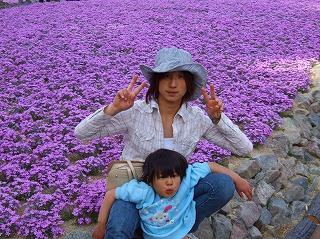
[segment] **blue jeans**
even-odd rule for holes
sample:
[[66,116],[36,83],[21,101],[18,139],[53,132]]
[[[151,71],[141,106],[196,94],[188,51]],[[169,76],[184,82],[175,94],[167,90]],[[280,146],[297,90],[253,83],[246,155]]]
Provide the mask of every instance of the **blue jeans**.
[[[201,179],[195,187],[194,194],[194,200],[196,203],[196,220],[194,225],[190,232],[196,231],[199,225],[204,219],[205,217],[209,217],[214,213],[218,211],[228,203],[232,199],[235,190],[235,186],[230,176],[224,174],[210,173],[205,178]],[[110,212],[105,238],[106,239],[130,239],[133,237],[134,233],[140,226],[140,220],[138,211],[133,203],[127,202],[120,200],[116,200],[113,205]]]

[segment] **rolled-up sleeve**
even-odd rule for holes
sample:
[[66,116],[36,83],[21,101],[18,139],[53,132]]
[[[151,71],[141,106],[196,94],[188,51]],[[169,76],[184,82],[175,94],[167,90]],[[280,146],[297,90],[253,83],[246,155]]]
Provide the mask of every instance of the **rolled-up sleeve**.
[[204,136],[204,138],[213,143],[219,146],[228,150],[232,153],[241,156],[247,155],[251,153],[253,149],[252,143],[244,133],[240,130],[238,126],[233,123],[223,112],[221,118],[218,124],[210,123],[212,125],[207,131]]
[[124,116],[127,114],[130,114],[130,112],[121,112],[114,116],[109,116],[104,113],[104,107],[103,107],[93,113],[80,122],[75,128],[74,132],[75,136],[81,140],[89,140],[101,138],[114,135],[120,133],[126,132],[127,128],[125,121],[122,119],[129,118]]

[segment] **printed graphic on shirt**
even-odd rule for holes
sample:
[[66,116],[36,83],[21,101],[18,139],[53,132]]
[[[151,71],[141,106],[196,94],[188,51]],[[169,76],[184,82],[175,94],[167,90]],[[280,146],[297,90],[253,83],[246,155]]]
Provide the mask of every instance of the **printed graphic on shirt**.
[[140,215],[140,216],[144,223],[154,226],[158,227],[162,227],[168,224],[173,224],[175,221],[175,216],[180,212],[177,208],[179,202],[175,200],[169,199],[162,199],[160,200],[154,204],[139,211]]

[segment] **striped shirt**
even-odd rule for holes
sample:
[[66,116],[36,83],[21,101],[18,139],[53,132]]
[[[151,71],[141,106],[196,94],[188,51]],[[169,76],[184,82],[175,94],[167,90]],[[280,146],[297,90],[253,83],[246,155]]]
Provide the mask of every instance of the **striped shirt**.
[[[103,112],[104,107],[98,110],[80,122],[75,129],[75,135],[81,140],[89,140],[116,135],[117,134],[124,134],[125,145],[120,160],[143,160],[151,153],[161,148],[164,148],[164,140],[162,122],[157,102],[151,101],[148,105],[144,100],[139,100],[135,102],[133,107],[114,116],[108,116]],[[243,132],[223,113],[218,124],[213,123],[209,117],[197,106],[192,106],[185,102],[176,114],[172,125],[173,129],[173,149],[188,158],[192,153],[196,147],[197,143],[203,138],[216,145],[228,150],[233,154],[242,155],[249,154],[253,148],[252,144]]]

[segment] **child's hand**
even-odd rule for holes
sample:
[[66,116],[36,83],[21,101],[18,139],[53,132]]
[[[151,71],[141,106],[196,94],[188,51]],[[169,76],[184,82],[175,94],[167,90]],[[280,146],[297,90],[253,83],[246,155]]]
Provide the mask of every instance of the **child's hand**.
[[244,194],[248,199],[250,202],[252,198],[252,188],[249,182],[246,180],[240,177],[239,178],[235,183],[236,189],[238,193],[241,198],[244,198]]
[[92,236],[93,239],[104,239],[106,228],[107,228],[106,225],[98,224],[97,225],[94,229]]

